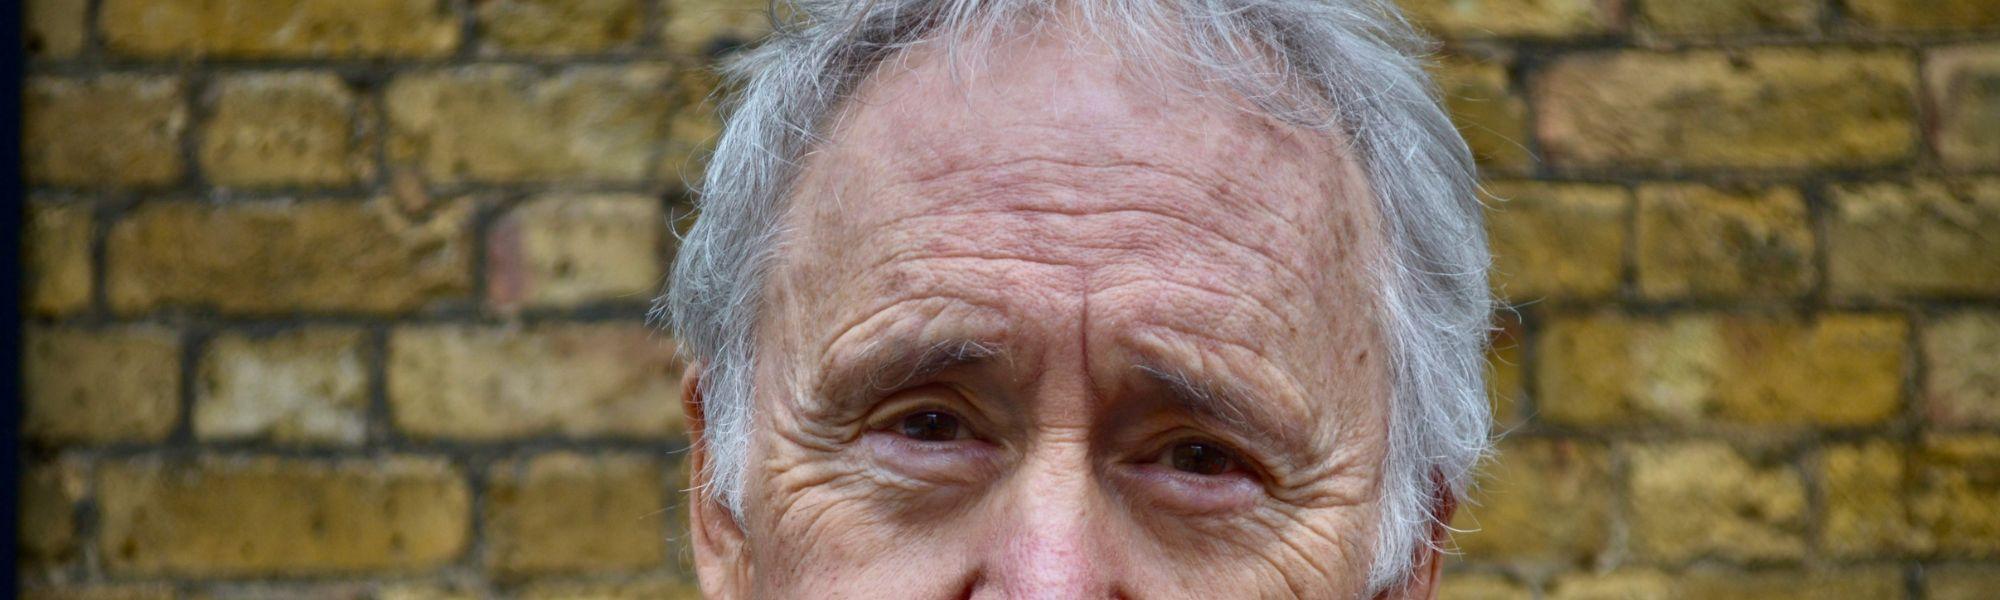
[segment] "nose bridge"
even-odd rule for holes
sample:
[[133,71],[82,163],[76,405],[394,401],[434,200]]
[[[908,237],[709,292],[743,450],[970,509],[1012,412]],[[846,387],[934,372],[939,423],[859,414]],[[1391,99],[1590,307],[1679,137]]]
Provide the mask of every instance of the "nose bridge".
[[1064,447],[1044,445],[1022,465],[1009,482],[1003,520],[997,531],[988,566],[991,583],[1008,598],[1108,598],[1117,577],[1115,547],[1108,542],[1108,502],[1089,465],[1080,441]]

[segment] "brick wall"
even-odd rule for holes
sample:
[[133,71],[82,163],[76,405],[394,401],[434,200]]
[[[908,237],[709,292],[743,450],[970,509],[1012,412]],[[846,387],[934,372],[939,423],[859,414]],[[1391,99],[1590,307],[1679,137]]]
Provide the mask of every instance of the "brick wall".
[[[642,313],[673,252],[669,219],[686,213],[685,181],[714,129],[705,64],[756,29],[762,11],[740,0],[29,0],[27,112],[27,380],[22,572],[35,598],[237,598],[672,597],[691,594],[681,531],[681,429],[670,340],[645,328]],[[1505,441],[1463,526],[1447,598],[1733,597],[1984,598],[2000,584],[2000,0],[1405,0],[1415,19],[1449,41],[1437,71],[1489,179],[1496,287],[1518,304],[1498,336],[1492,389]]]

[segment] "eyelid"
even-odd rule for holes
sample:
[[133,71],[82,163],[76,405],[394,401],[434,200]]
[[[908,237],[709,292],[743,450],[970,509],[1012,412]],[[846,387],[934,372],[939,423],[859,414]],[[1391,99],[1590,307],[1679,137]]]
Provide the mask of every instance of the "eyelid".
[[[982,439],[988,425],[969,400],[969,395],[956,386],[942,383],[926,383],[889,392],[869,410],[869,415],[864,421],[868,430],[873,431],[885,430],[896,425],[901,419],[915,413],[927,410],[939,410],[950,413],[960,419],[962,425],[968,429],[968,437]],[[948,397],[941,403],[938,398],[896,398],[900,396],[925,389],[934,389],[949,392]]]
[[1272,481],[1266,462],[1254,454],[1243,449],[1245,445],[1224,436],[1186,427],[1177,427],[1150,438],[1155,441],[1149,445],[1141,445],[1153,449],[1142,456],[1148,457],[1147,464],[1158,463],[1163,458],[1168,458],[1175,445],[1188,442],[1199,442],[1215,447],[1230,457],[1236,465],[1236,470],[1264,485]]

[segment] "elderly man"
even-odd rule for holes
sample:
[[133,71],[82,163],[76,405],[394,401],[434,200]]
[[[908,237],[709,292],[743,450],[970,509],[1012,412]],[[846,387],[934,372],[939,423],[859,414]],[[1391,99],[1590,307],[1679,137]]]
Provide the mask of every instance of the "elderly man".
[[714,598],[1341,598],[1433,596],[1449,517],[1488,441],[1480,359],[1489,308],[1484,241],[1467,150],[1432,97],[1414,54],[1421,42],[1388,4],[1373,0],[844,0],[803,2],[780,9],[789,24],[732,67],[740,92],[706,176],[701,217],[684,242],[662,310],[692,356],[684,384],[698,494],[690,510],[701,589]]

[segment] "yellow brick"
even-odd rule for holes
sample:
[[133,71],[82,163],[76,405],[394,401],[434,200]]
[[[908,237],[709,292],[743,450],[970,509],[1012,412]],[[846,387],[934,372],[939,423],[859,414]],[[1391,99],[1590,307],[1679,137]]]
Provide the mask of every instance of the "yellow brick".
[[2000,137],[1990,133],[2000,130],[2000,42],[1943,48],[1929,53],[1924,64],[1924,77],[1933,112],[1930,129],[1933,146],[1946,166],[1963,170],[1992,169],[2000,166]]
[[1967,427],[2000,424],[2000,367],[2000,311],[1968,310],[1941,315],[1923,326],[1920,345],[1927,366],[1923,384],[1925,417],[1932,423],[1948,427]]
[[266,458],[206,458],[189,464],[141,459],[100,467],[98,481],[100,516],[99,550],[107,566],[115,573],[227,577],[421,571],[448,564],[465,551],[469,530],[470,495],[460,472],[441,460],[396,457],[372,460],[322,461]]
[[1625,230],[1631,203],[1630,196],[1623,188],[1601,185],[1500,182],[1486,186],[1492,197],[1487,224],[1494,261],[1491,278],[1496,292],[1509,301],[1523,303],[1549,298],[1597,298],[1609,296],[1617,292],[1626,237]]
[[107,48],[117,54],[157,58],[209,56],[239,58],[435,57],[449,54],[459,43],[461,25],[450,0],[104,0],[98,21]]
[[1796,189],[1780,187],[1761,189],[1723,189],[1694,185],[1652,185],[1638,189],[1637,262],[1638,285],[1642,294],[1654,298],[1689,298],[1793,297],[1809,292],[1814,281],[1813,240],[1805,202]]
[[1551,600],[1668,600],[1682,597],[1674,594],[1672,578],[1660,572],[1649,570],[1629,570],[1606,573],[1567,573],[1556,578],[1547,597]]
[[85,79],[30,77],[23,95],[24,115],[22,148],[25,174],[32,183],[72,186],[103,186],[112,185],[157,186],[179,181],[184,170],[179,143],[189,120],[181,81],[168,77],[131,75],[102,75]]
[[77,546],[77,503],[83,499],[85,474],[81,466],[68,460],[30,466],[21,477],[19,492],[19,537],[23,565],[59,564],[75,558]]
[[665,92],[671,83],[671,71],[660,66],[583,67],[545,76],[525,67],[492,65],[406,75],[394,81],[385,94],[391,127],[390,160],[416,167],[432,182],[639,181],[653,174],[657,154],[662,151],[674,100]]
[[395,422],[405,432],[419,437],[483,440],[546,435],[573,437],[612,436],[664,436],[679,433],[682,425],[679,397],[680,366],[671,342],[638,324],[545,325],[524,330],[459,326],[404,327],[392,333],[389,344],[388,395]]
[[721,119],[715,91],[720,86],[719,75],[712,69],[683,69],[678,72],[673,93],[676,102],[669,126],[670,133],[656,168],[657,175],[667,181],[679,184],[681,190],[692,190],[703,177],[707,159],[720,135]]
[[1623,17],[1615,4],[1596,0],[1399,0],[1398,2],[1413,21],[1434,34],[1448,38],[1523,37],[1575,37],[1608,34],[1621,23]]
[[499,0],[477,4],[477,17],[489,50],[503,53],[578,54],[601,52],[630,46],[637,39],[642,19],[641,0]]
[[225,186],[349,185],[371,176],[367,141],[357,135],[358,102],[354,93],[337,77],[328,73],[289,72],[228,77],[217,82],[199,154],[204,173],[210,181]]
[[2000,29],[2000,5],[1988,0],[1843,0],[1850,22],[1863,29],[1890,31],[1960,31],[1984,29]]
[[1469,531],[1453,537],[1468,559],[1479,561],[1508,561],[1571,564],[1589,563],[1604,547],[1612,496],[1605,491],[1613,487],[1607,453],[1601,446],[1564,440],[1514,439],[1502,442],[1496,460],[1487,464],[1471,503],[1462,507],[1452,526]]
[[1526,125],[1527,108],[1525,102],[1510,90],[1505,62],[1495,60],[1480,60],[1465,56],[1451,56],[1439,61],[1431,71],[1442,93],[1446,109],[1483,169],[1519,172],[1532,167],[1534,160],[1527,148],[1529,137]]
[[21,591],[23,600],[172,600],[176,597],[171,587],[161,584],[65,584],[57,585],[35,584],[24,584]]
[[59,443],[95,443],[163,440],[174,428],[178,418],[180,375],[180,343],[175,332],[143,325],[108,329],[29,328],[26,335],[25,363],[23,370],[26,402],[23,429],[28,438]]
[[665,523],[668,504],[662,466],[652,460],[626,455],[592,457],[578,454],[560,453],[496,464],[490,473],[485,518],[488,544],[486,558],[490,567],[508,576],[566,573],[638,571],[664,563],[666,552]]
[[1914,60],[1905,52],[1786,48],[1761,48],[1737,52],[1695,51],[1682,53],[1624,52],[1580,53],[1557,61],[1535,78],[1537,134],[1548,161],[1560,168],[1621,168],[1663,172],[1689,168],[1736,169],[1875,166],[1907,160],[1917,141]]
[[1925,180],[1908,183],[1867,183],[1834,186],[1829,194],[1833,208],[1827,228],[1826,239],[1829,286],[1833,294],[1844,297],[1929,296],[2000,296],[2000,260],[1995,260],[1993,248],[2000,247],[2000,178],[1948,182]]
[[78,202],[35,201],[30,203],[23,247],[28,308],[37,314],[46,315],[73,314],[88,309],[93,288],[91,258],[94,221],[92,205]]
[[670,52],[681,57],[694,58],[705,58],[714,53],[758,41],[770,32],[769,13],[772,4],[765,0],[658,0],[662,14],[666,16],[662,36]]
[[1504,576],[1480,573],[1450,573],[1443,576],[1439,585],[1438,597],[1447,600],[1530,600],[1534,597],[1531,592],[1519,583]]
[[32,57],[54,59],[72,58],[82,50],[86,37],[85,18],[88,0],[29,0],[23,8],[25,15],[23,32],[27,50]]
[[1888,566],[1860,566],[1808,571],[1774,571],[1744,572],[1720,569],[1701,569],[1676,577],[1676,597],[1721,600],[1870,600],[1902,598],[1904,583],[1898,568]]
[[1603,314],[1556,320],[1539,336],[1537,378],[1540,413],[1554,422],[1583,427],[1662,423],[1693,427],[1710,424],[1778,429],[1814,426],[1840,428],[1877,424],[1892,418],[1898,409],[1904,364],[1906,324],[1898,317],[1858,314],[1826,314],[1811,322],[1775,317],[1684,314],[1659,321]]
[[360,331],[348,329],[314,328],[266,336],[224,334],[212,340],[202,359],[193,417],[196,436],[214,440],[268,439],[286,443],[358,444],[366,436],[367,376]]
[[1912,509],[1918,521],[1927,527],[1941,555],[1974,557],[2000,555],[2000,436],[1967,434],[1934,436],[1926,440],[1912,461],[1917,490],[1912,493]]
[[1932,545],[1928,533],[1916,527],[1910,519],[1909,507],[1904,498],[1906,491],[1905,447],[1887,442],[1875,441],[1866,443],[1836,446],[1825,449],[1818,460],[1818,480],[1823,489],[1823,516],[1821,520],[1821,547],[1829,555],[1843,557],[1892,557],[1925,551]]
[[1756,464],[1720,442],[1683,442],[1667,445],[1634,447],[1630,454],[1630,508],[1631,546],[1638,555],[1654,560],[1677,561],[1711,557],[1743,561],[1796,560],[1805,552],[1806,494],[1798,473],[1782,464]]
[[339,201],[211,203],[161,202],[142,205],[112,227],[107,245],[107,290],[112,309],[125,314],[172,307],[203,307],[236,314],[277,314],[295,312],[342,312],[395,313],[417,309],[435,301],[466,296],[471,286],[471,201],[451,201],[422,214],[407,214],[384,198],[364,203]]
[[489,234],[487,252],[489,304],[502,311],[528,307],[567,307],[596,302],[642,302],[648,300],[664,277],[660,251],[666,224],[657,199],[635,194],[578,195],[556,194],[535,198],[497,220]]
[[1490,408],[1496,430],[1509,431],[1522,426],[1527,418],[1524,405],[1527,397],[1525,385],[1525,328],[1518,314],[1508,311],[1496,311],[1494,318],[1495,329],[1490,337],[1486,357],[1487,367],[1486,371]]
[[643,579],[634,581],[614,583],[552,583],[538,584],[527,587],[520,597],[524,600],[700,600],[702,596],[696,583],[690,579]]
[[1761,33],[1794,33],[1814,30],[1821,15],[1821,3],[1817,0],[1640,0],[1638,14],[1647,32],[1668,36],[1710,36]]
[[1990,565],[1950,565],[1926,568],[1923,573],[1924,598],[1928,600],[1988,600],[1995,589],[2000,591],[2000,570]]

